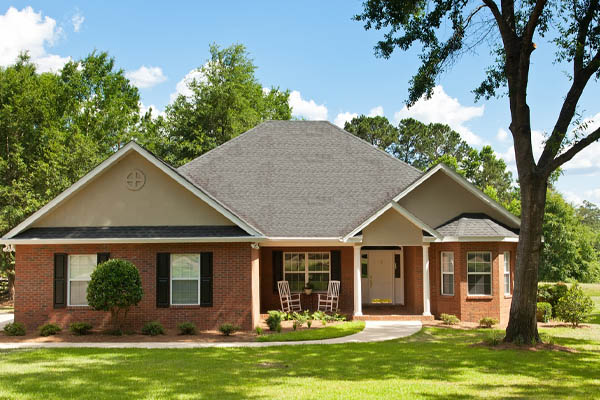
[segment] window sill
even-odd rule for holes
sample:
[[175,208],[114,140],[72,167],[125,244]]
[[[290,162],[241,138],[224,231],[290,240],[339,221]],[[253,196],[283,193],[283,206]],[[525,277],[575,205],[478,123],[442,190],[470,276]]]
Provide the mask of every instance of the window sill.
[[213,307],[211,306],[204,306],[197,304],[182,305],[176,304],[171,304],[169,307],[169,308],[174,309],[197,309],[209,307]]
[[491,301],[493,298],[493,296],[489,295],[468,295],[466,299],[468,301]]
[[91,309],[93,308],[88,305],[68,305],[66,308],[66,310],[93,310]]
[[511,295],[506,295],[505,293],[504,298],[507,299],[512,299],[513,296]]

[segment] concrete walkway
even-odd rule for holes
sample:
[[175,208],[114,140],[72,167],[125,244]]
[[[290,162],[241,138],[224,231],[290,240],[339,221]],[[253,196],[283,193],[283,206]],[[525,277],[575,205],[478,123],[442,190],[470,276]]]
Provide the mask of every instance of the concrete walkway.
[[0,330],[4,328],[4,326],[8,324],[9,323],[13,322],[14,318],[14,314],[10,313],[0,313]]
[[420,321],[366,321],[365,329],[358,333],[344,337],[321,340],[282,342],[217,342],[213,343],[201,342],[137,342],[105,343],[84,342],[76,343],[62,342],[40,343],[0,343],[0,349],[45,348],[130,348],[157,349],[199,348],[250,347],[265,347],[291,345],[326,344],[355,343],[362,343],[383,341],[406,337],[418,332],[422,326]]

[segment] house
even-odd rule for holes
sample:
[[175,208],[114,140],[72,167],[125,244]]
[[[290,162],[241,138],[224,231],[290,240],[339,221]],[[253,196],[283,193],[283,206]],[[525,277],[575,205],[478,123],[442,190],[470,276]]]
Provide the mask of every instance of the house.
[[109,323],[108,315],[86,307],[86,287],[96,264],[111,257],[129,260],[138,267],[142,277],[144,298],[129,314],[130,323],[136,327],[155,319],[170,327],[184,321],[195,322],[200,329],[209,329],[229,321],[250,330],[267,310],[280,308],[275,282],[287,279],[293,291],[301,291],[308,280],[314,285],[313,295],[301,295],[304,308],[316,307],[316,293],[325,291],[329,280],[341,280],[340,310],[357,318],[385,318],[387,313],[427,319],[445,312],[470,322],[486,316],[508,321],[520,221],[448,167],[441,164],[423,173],[330,123],[310,121],[267,121],[177,169],[172,167],[132,141],[7,234],[0,242],[16,251],[15,320],[33,328],[50,321],[64,326],[73,321],[88,321],[99,327]]

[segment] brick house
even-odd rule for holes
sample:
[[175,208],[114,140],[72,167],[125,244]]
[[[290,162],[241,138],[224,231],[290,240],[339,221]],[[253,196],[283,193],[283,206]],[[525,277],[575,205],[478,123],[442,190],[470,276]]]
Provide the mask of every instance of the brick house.
[[91,310],[86,304],[86,291],[90,274],[98,263],[112,257],[134,262],[141,274],[144,292],[143,301],[129,313],[129,323],[136,328],[153,319],[171,327],[182,321],[192,321],[201,329],[210,329],[229,321],[250,330],[267,310],[280,308],[275,281],[287,279],[293,291],[301,291],[308,281],[314,286],[312,295],[301,295],[304,308],[316,307],[316,294],[326,290],[329,279],[341,281],[340,310],[357,318],[376,318],[387,313],[416,319],[449,312],[468,322],[487,316],[508,321],[520,221],[448,167],[441,164],[424,173],[327,122],[301,121],[268,121],[175,170],[136,143],[129,143],[2,238],[0,242],[16,252],[15,319],[31,328],[51,321],[65,326],[72,321],[88,321],[101,328],[109,322],[108,314]]

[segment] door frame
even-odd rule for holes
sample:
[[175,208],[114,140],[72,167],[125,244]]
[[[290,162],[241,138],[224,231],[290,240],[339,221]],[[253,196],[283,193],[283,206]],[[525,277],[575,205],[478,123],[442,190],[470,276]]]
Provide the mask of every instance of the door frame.
[[[405,280],[404,259],[403,248],[401,247],[398,249],[371,249],[361,250],[361,261],[363,255],[367,254],[367,278],[362,278],[362,269],[361,272],[361,286],[362,290],[361,299],[361,303],[369,306],[388,305],[405,305]],[[370,284],[370,261],[374,258],[370,254],[384,252],[388,253],[391,258],[389,277],[392,281],[392,303],[371,303]],[[402,298],[403,302],[396,302],[396,281],[394,268],[395,266],[394,256],[398,254],[400,255],[400,278],[403,291],[404,292]],[[366,302],[363,300],[365,291],[367,288]]]

